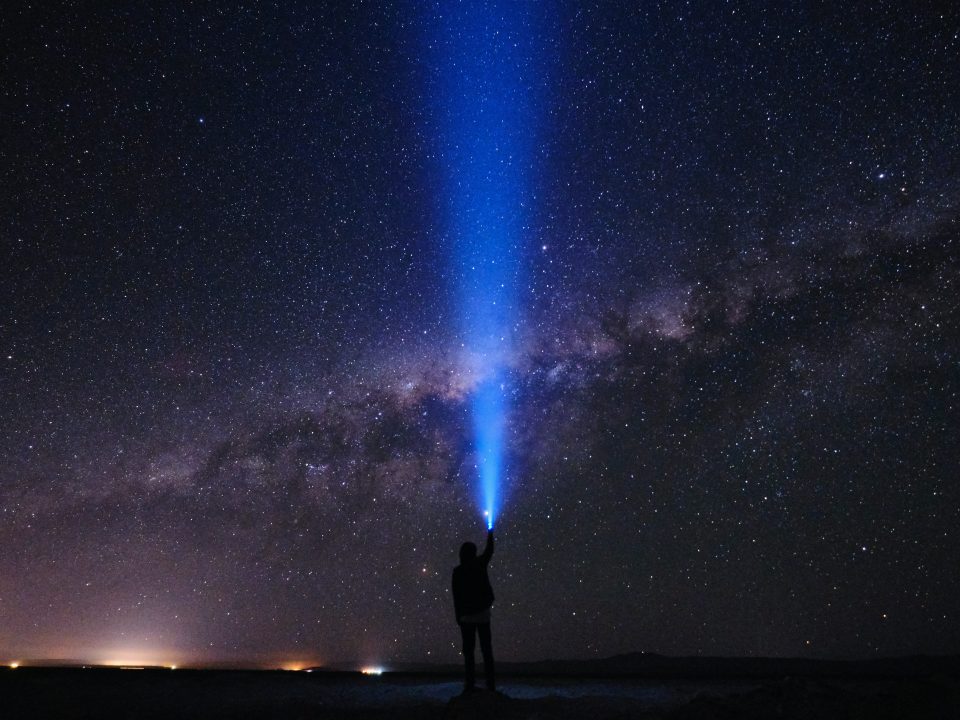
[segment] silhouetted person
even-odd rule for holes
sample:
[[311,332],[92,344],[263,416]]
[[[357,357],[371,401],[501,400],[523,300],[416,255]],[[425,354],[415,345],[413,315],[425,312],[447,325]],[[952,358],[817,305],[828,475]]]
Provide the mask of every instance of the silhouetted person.
[[473,690],[475,685],[475,662],[474,655],[476,636],[479,635],[487,686],[489,690],[495,690],[494,661],[491,641],[490,610],[494,601],[494,594],[488,577],[487,566],[492,556],[494,548],[493,530],[489,530],[484,553],[478,557],[476,544],[469,542],[464,542],[459,551],[460,563],[453,571],[452,586],[456,618],[462,634],[462,647],[465,664],[465,691]]

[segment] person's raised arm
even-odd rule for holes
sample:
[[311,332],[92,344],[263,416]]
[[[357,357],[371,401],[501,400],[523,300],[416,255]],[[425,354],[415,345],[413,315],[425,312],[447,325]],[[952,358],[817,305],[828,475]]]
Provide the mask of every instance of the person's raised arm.
[[480,559],[484,564],[488,563],[492,556],[494,549],[494,538],[493,529],[488,530],[488,531],[485,549]]

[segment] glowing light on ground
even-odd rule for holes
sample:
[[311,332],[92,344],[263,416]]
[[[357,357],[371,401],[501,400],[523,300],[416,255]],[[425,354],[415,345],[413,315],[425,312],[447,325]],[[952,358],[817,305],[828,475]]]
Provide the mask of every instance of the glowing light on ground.
[[383,667],[374,666],[370,667],[365,667],[361,669],[361,673],[365,675],[373,675],[377,676],[382,674],[384,671]]
[[172,653],[159,649],[135,648],[113,649],[104,659],[92,658],[87,658],[87,661],[94,665],[110,667],[121,669],[133,669],[156,668],[176,669],[181,659]]
[[138,661],[127,659],[108,659],[99,663],[99,664],[107,667],[122,668],[130,667],[139,665]]
[[101,644],[86,646],[82,648],[67,647],[60,650],[59,656],[76,658],[84,664],[99,667],[163,669],[171,669],[192,661],[192,656],[173,646],[170,640],[163,637],[162,628],[152,624],[144,624],[135,628],[115,628],[114,632],[122,632],[140,637],[126,639],[114,638],[104,638]]

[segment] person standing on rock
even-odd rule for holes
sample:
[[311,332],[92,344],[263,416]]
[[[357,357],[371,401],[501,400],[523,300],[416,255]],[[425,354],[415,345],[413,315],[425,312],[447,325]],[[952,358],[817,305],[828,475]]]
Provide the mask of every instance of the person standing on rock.
[[494,538],[492,528],[487,535],[486,545],[482,555],[477,556],[477,546],[471,542],[464,542],[459,550],[460,565],[453,570],[452,586],[456,619],[461,631],[463,653],[465,665],[465,693],[475,689],[475,660],[474,655],[476,639],[479,635],[487,686],[490,691],[495,690],[494,660],[492,650],[490,623],[491,609],[495,598],[488,576],[487,567],[494,551]]

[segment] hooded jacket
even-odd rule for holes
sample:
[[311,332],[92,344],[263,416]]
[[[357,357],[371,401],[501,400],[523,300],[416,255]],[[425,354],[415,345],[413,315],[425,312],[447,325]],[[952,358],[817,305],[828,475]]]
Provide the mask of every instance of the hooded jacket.
[[459,623],[463,616],[481,612],[491,607],[495,599],[488,575],[487,566],[492,556],[494,546],[492,533],[488,535],[486,546],[482,555],[470,557],[461,556],[461,564],[453,570],[452,586],[456,618]]

